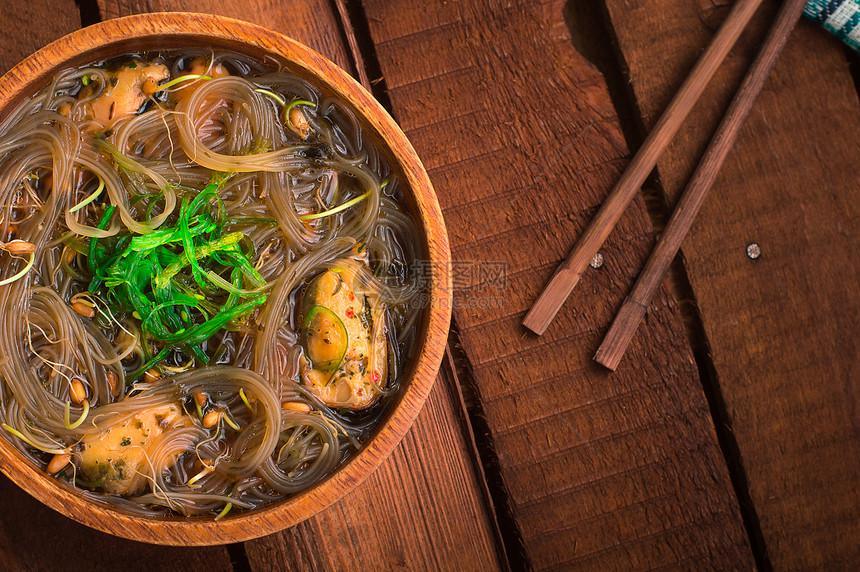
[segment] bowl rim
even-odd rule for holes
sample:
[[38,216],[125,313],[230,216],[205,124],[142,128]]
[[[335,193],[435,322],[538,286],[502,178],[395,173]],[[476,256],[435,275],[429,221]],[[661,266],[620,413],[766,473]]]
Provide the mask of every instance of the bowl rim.
[[164,545],[199,546],[246,541],[283,530],[302,521],[339,500],[378,467],[403,438],[428,397],[444,354],[451,314],[452,294],[449,244],[441,210],[428,175],[410,142],[388,112],[351,76],[321,54],[295,40],[261,26],[226,17],[188,12],[159,12],[112,19],[72,32],[35,52],[0,77],[0,119],[18,100],[31,94],[58,70],[85,62],[87,55],[126,46],[112,55],[129,53],[134,42],[163,38],[170,42],[207,40],[230,49],[265,52],[297,68],[317,85],[336,93],[356,110],[365,126],[377,134],[404,175],[420,227],[424,229],[424,247],[431,263],[428,288],[429,298],[422,331],[412,360],[411,373],[404,378],[404,390],[374,435],[355,456],[320,483],[299,494],[266,507],[224,519],[168,517],[154,519],[125,513],[60,483],[33,464],[5,438],[0,439],[0,471],[36,499],[60,513],[94,529],[133,540]]

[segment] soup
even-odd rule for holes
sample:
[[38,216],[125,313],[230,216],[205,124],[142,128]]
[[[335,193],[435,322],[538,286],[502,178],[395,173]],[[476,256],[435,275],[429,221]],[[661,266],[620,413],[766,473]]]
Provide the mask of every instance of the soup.
[[229,53],[179,51],[135,54],[63,72],[0,122],[0,304],[6,309],[0,318],[0,393],[3,434],[31,460],[68,485],[133,513],[225,516],[230,511],[251,510],[302,491],[329,475],[368,439],[392,402],[413,344],[421,293],[419,244],[414,223],[404,205],[398,178],[348,107],[279,65]]

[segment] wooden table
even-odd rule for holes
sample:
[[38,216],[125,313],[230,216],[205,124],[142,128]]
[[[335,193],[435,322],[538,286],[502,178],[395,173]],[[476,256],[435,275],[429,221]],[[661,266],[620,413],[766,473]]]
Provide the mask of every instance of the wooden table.
[[341,502],[291,530],[244,544],[195,549],[163,548],[124,541],[89,530],[50,511],[0,477],[0,570],[186,570],[561,569],[855,569],[860,561],[860,354],[856,340],[860,323],[860,191],[860,106],[852,74],[858,66],[837,41],[808,21],[797,28],[619,370],[610,375],[590,359],[626,294],[763,36],[779,2],[767,1],[602,251],[603,264],[590,270],[543,338],[525,333],[519,322],[609,190],[725,15],[731,0],[104,0],[0,1],[4,35],[0,41],[0,67],[4,71],[29,53],[81,25],[143,11],[181,9],[217,13],[262,24],[310,44],[369,85],[409,135],[431,174],[446,218],[453,250],[457,302],[449,356],[426,406],[406,439],[376,473]]

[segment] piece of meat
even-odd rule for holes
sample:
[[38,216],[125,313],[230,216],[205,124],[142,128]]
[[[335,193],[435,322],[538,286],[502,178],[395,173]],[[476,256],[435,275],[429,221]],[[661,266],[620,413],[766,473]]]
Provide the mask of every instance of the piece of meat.
[[85,435],[80,444],[80,461],[78,469],[80,477],[106,493],[122,495],[135,493],[145,482],[144,474],[150,474],[150,469],[147,465],[147,454],[163,435],[168,436],[171,428],[191,425],[191,420],[184,414],[180,405],[176,403],[168,405],[146,409],[139,412],[132,417],[116,423],[96,432]]
[[356,262],[350,261],[325,272],[311,282],[303,300],[303,336],[305,353],[300,364],[302,382],[329,407],[357,410],[367,408],[377,400],[387,377],[387,338],[382,305],[375,293],[363,291],[356,279]]
[[90,103],[92,117],[94,121],[106,128],[121,119],[126,118],[137,113],[149,95],[155,91],[158,82],[168,78],[169,74],[167,67],[161,64],[146,64],[142,62],[133,62],[110,73],[111,85],[107,86],[102,93]]

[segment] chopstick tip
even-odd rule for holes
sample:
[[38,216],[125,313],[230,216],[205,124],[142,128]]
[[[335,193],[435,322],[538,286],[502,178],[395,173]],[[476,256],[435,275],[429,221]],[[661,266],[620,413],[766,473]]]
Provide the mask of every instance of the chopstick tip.
[[617,352],[613,353],[608,351],[602,344],[593,357],[593,360],[597,363],[603,366],[612,372],[615,372],[623,355],[623,352],[619,353]]
[[534,316],[532,312],[530,312],[523,321],[522,324],[527,330],[539,336],[543,335],[551,321],[540,321]]

